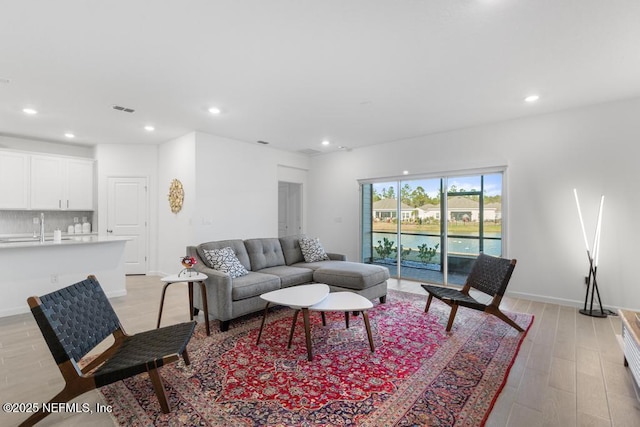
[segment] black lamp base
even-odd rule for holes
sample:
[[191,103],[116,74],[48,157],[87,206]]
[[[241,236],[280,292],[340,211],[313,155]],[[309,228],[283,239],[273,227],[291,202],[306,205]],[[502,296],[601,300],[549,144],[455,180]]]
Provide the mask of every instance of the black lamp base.
[[600,318],[606,318],[608,315],[606,311],[603,313],[602,311],[598,310],[594,310],[580,309],[579,311],[581,314],[593,317]]

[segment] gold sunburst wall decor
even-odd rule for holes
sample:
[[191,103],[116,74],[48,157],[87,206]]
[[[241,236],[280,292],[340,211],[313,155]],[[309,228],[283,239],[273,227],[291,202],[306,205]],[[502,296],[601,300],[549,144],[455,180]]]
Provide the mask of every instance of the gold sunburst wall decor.
[[184,191],[182,183],[177,179],[173,179],[170,184],[168,197],[170,208],[173,213],[178,213],[182,208],[183,203],[184,199]]

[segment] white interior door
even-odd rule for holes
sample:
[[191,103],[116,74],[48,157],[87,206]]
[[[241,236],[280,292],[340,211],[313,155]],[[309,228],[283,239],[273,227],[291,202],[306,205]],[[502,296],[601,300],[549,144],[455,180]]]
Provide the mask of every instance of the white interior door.
[[278,185],[278,237],[284,237],[288,235],[287,228],[288,230],[288,211],[287,207],[288,203],[288,188],[287,183],[283,182],[279,182]]
[[279,182],[278,201],[278,235],[281,237],[298,234],[302,233],[302,185],[297,183]]
[[289,234],[298,234],[302,233],[302,184],[296,183],[289,183],[289,199],[288,210],[289,208],[288,228],[291,233]]
[[148,208],[147,177],[108,177],[108,199],[107,232],[112,235],[129,237],[125,250],[125,274],[146,274],[148,269],[147,264],[148,237],[147,212]]

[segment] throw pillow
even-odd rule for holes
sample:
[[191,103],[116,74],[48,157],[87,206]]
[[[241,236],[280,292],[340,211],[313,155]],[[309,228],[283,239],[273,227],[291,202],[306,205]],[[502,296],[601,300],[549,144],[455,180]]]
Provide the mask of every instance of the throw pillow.
[[204,250],[206,260],[210,267],[218,271],[229,274],[233,278],[239,277],[248,274],[248,272],[238,259],[231,247],[226,247],[221,249],[216,249]]
[[299,240],[300,247],[304,258],[306,263],[328,260],[330,259],[323,248],[319,240],[320,239],[304,238]]

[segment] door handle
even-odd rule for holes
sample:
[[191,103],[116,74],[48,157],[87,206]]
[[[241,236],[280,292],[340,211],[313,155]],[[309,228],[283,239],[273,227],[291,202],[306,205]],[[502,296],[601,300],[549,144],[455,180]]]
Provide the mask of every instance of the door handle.
[[105,230],[108,232],[106,233],[111,233],[114,231],[110,229]]

